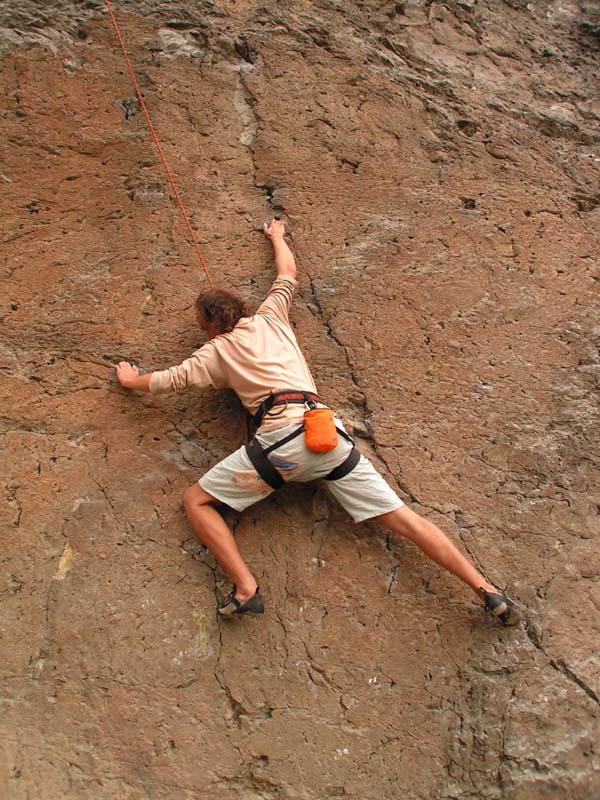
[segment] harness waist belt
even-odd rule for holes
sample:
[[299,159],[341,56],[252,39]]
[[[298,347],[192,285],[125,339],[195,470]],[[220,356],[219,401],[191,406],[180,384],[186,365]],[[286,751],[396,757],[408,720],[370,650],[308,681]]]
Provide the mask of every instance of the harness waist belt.
[[275,406],[291,403],[296,404],[307,404],[312,407],[319,403],[325,405],[315,393],[309,391],[293,390],[281,390],[270,394],[261,404],[259,408],[252,418],[253,423],[256,429],[259,428],[265,415]]

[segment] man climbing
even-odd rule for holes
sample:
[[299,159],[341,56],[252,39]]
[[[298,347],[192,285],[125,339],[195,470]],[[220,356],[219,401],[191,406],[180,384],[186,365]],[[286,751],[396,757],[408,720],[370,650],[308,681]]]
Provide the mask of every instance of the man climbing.
[[[264,233],[272,243],[277,276],[266,298],[254,315],[237,295],[217,288],[203,291],[196,300],[197,321],[209,340],[180,365],[140,376],[137,368],[123,361],[116,366],[118,381],[125,387],[139,391],[157,393],[197,388],[232,388],[253,417],[258,430],[252,445],[244,446],[217,464],[184,492],[183,504],[193,529],[233,581],[233,590],[219,605],[220,615],[263,613],[264,607],[256,580],[243,559],[233,536],[215,505],[221,502],[240,512],[255,503],[287,481],[305,481],[324,478],[330,491],[357,523],[373,518],[396,534],[410,539],[430,558],[465,582],[494,617],[507,627],[518,624],[522,616],[513,602],[490,584],[438,527],[409,509],[364,456],[359,454],[340,422],[319,398],[314,381],[296,340],[288,315],[296,284],[296,261],[285,240],[285,223],[276,218],[264,224]],[[310,440],[316,429],[318,443]]]

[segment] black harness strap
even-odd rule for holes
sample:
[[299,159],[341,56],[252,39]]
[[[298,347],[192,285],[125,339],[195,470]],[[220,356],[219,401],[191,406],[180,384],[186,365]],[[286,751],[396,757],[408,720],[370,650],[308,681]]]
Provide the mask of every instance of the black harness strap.
[[[246,453],[259,476],[272,488],[276,490],[284,486],[284,480],[268,458],[268,454],[302,434],[304,430],[303,422],[299,428],[267,448],[263,448],[257,440],[245,446]],[[358,463],[361,455],[354,445],[345,460],[325,476],[325,480],[338,480],[351,472]],[[338,433],[353,445],[354,441],[347,433],[336,426]]]
[[355,447],[353,447],[346,459],[325,476],[325,480],[332,481],[338,480],[351,472],[357,465],[360,459],[361,455],[360,451]]
[[280,488],[284,485],[284,480],[265,455],[261,446],[256,439],[253,443],[245,445],[246,452],[256,471],[263,481],[275,490]]
[[272,452],[274,450],[282,446],[302,434],[304,430],[304,422],[299,427],[299,428],[292,432],[282,439],[274,443],[274,444],[263,450],[265,456]]
[[246,452],[255,469],[261,478],[273,489],[279,489],[285,483],[280,474],[271,463],[267,457],[269,453],[302,434],[304,430],[303,423],[298,429],[269,447],[264,449],[256,439],[248,445],[245,445]]

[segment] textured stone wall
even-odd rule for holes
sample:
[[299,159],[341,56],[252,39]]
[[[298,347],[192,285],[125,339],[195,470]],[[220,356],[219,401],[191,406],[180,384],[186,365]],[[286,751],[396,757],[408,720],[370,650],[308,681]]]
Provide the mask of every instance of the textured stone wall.
[[0,582],[2,653],[0,796],[44,800],[259,800],[593,800],[600,795],[599,716],[599,360],[600,116],[598,69],[600,18],[596,3],[511,0],[257,2],[250,0],[114,2],[150,110],[215,281],[259,302],[273,277],[270,249],[259,228],[274,212],[286,215],[301,274],[293,321],[321,391],[353,426],[360,445],[414,509],[438,523],[490,577],[528,609],[524,627],[508,632],[487,621],[468,590],[403,541],[394,540],[375,524],[354,526],[320,486],[291,486],[238,517],[226,516],[269,604],[264,618],[219,623],[214,598],[228,582],[188,527],[179,502],[183,488],[242,441],[246,423],[236,398],[226,392],[159,398],[130,395],[116,384],[110,364],[125,357],[150,370],[182,361],[200,341],[191,306],[204,281],[149,135],[102,2],[6,0],[0,8],[0,196],[2,253],[3,520]]

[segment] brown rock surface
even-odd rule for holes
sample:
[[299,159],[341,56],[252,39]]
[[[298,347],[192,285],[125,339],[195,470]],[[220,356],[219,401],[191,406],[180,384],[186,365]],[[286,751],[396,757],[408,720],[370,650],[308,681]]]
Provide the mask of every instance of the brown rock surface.
[[116,385],[109,364],[124,356],[151,370],[177,363],[197,345],[191,304],[204,281],[133,93],[102,2],[5,0],[0,9],[1,96],[3,457],[5,480],[0,588],[3,643],[0,788],[2,798],[125,800],[276,800],[592,800],[600,796],[599,515],[598,465],[600,150],[598,58],[600,15],[594,2],[451,0],[447,2],[201,0],[118,2],[114,5],[148,104],[215,281],[260,300],[273,278],[268,244],[257,231],[274,209],[288,218],[302,277],[293,320],[321,390],[354,426],[362,447],[415,509],[437,523],[529,610],[525,627],[507,632],[485,621],[468,590],[402,541],[392,541],[376,524],[353,526],[319,486],[291,486],[232,521],[243,552],[265,587],[266,618],[219,625],[214,613],[215,589],[226,589],[224,577],[194,537],[180,507],[181,490],[242,440],[245,424],[239,405],[229,392],[158,399],[130,395]]

